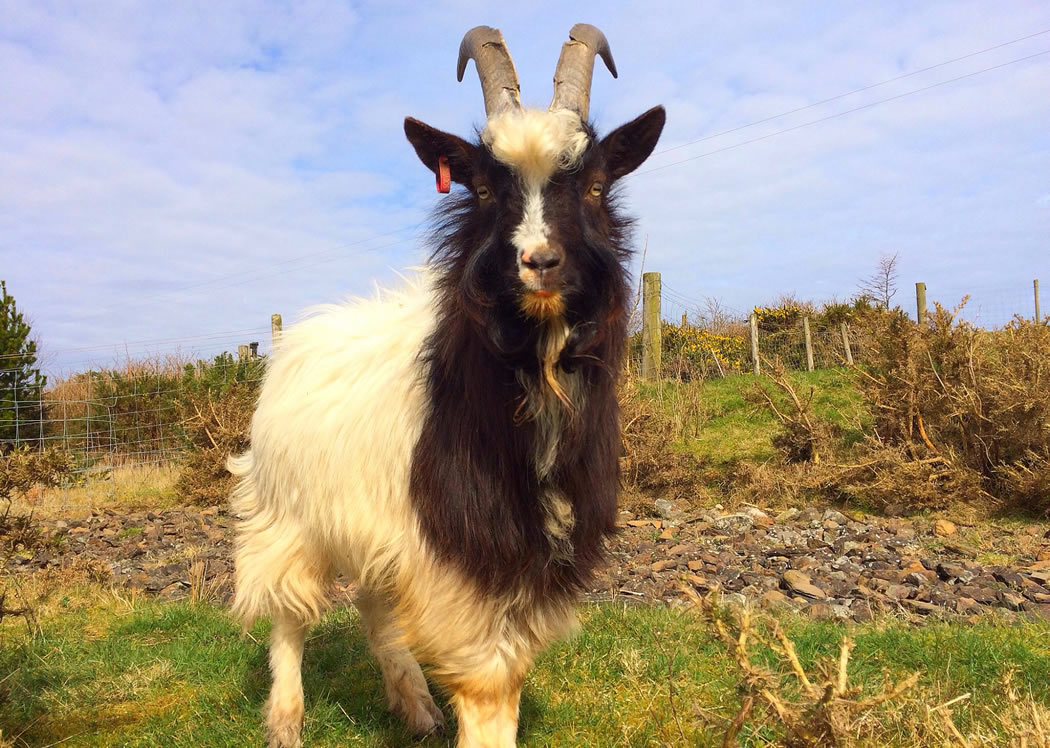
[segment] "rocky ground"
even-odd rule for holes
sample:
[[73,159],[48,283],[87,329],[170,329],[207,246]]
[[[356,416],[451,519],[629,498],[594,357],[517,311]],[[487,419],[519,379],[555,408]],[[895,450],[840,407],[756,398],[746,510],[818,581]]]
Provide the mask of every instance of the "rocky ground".
[[[702,594],[719,589],[727,601],[793,608],[815,618],[867,620],[880,611],[909,616],[969,617],[989,608],[1050,619],[1050,524],[981,527],[981,547],[964,541],[958,527],[944,520],[871,518],[818,509],[788,510],[772,517],[755,507],[727,514],[716,508],[682,513],[667,502],[658,501],[654,518],[622,514],[623,530],[611,545],[611,564],[597,582],[589,598],[671,602],[683,599],[688,586]],[[231,589],[232,518],[218,507],[121,514],[104,511],[82,519],[42,520],[42,544],[32,553],[15,557],[10,563],[17,574],[80,567],[99,580],[165,598],[193,597],[228,600]]]

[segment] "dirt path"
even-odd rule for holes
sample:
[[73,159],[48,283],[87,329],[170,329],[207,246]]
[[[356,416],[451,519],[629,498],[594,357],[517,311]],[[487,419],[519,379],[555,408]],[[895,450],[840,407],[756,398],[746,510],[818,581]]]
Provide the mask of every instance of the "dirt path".
[[[983,527],[981,549],[961,541],[959,532],[938,537],[932,521],[852,517],[834,510],[790,510],[773,518],[756,509],[727,514],[713,510],[681,515],[665,505],[665,518],[651,519],[623,515],[623,531],[610,546],[610,565],[587,597],[594,599],[620,598],[644,602],[681,600],[685,584],[702,593],[719,588],[730,602],[754,601],[768,607],[791,607],[817,618],[838,618],[865,621],[883,610],[910,616],[971,616],[991,607],[1050,619],[1050,526],[1038,524],[1015,530],[996,526]],[[197,594],[226,601],[231,593],[231,553],[233,517],[214,507],[120,514],[105,511],[86,518],[41,520],[45,543],[34,555],[15,558],[12,571],[23,573],[81,565],[102,581],[169,599]]]

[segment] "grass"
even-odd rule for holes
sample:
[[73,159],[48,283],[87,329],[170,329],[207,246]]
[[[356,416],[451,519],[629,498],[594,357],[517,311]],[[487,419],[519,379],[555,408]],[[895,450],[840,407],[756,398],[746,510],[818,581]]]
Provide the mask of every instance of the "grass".
[[[27,640],[25,630],[9,622],[0,626],[0,730],[17,745],[186,745],[233,746],[261,744],[260,710],[268,685],[264,623],[244,637],[221,609],[210,605],[122,599],[96,585],[57,591],[40,610],[41,635]],[[738,712],[741,697],[733,660],[695,613],[681,609],[608,604],[584,608],[582,633],[546,652],[530,676],[523,694],[519,740],[522,745],[719,745],[725,724]],[[849,627],[794,618],[781,619],[807,670],[836,655],[841,637],[847,631],[856,642],[850,671],[867,694],[878,692],[884,681],[920,671],[919,692],[903,705],[885,706],[868,728],[873,745],[924,745],[932,731],[922,707],[973,694],[954,708],[954,722],[963,733],[1006,742],[1000,716],[1007,707],[1000,683],[1012,671],[1014,685],[1043,708],[1050,704],[1050,625],[1033,623],[1005,624],[992,619],[969,627],[936,623],[918,629],[893,621]],[[335,610],[311,631],[303,664],[307,709],[304,738],[307,745],[406,745],[412,740],[385,708],[380,676],[351,610]],[[758,715],[740,734],[742,745],[765,745],[782,734],[775,720]],[[451,738],[428,740],[427,745],[451,745]]]
[[[778,423],[768,409],[748,402],[744,394],[762,379],[744,375],[690,382],[665,381],[657,385],[641,383],[642,394],[649,398],[673,420],[682,425],[675,448],[687,451],[706,463],[717,466],[730,466],[744,461],[764,462],[776,456],[770,440],[778,429]],[[861,397],[854,384],[850,372],[840,369],[825,369],[812,372],[788,372],[788,379],[801,395],[806,395],[813,388],[813,411],[818,417],[841,427],[847,442],[856,441],[861,433],[861,425],[867,418]]]
[[156,465],[129,465],[114,468],[101,475],[92,475],[79,484],[57,488],[36,489],[27,496],[14,502],[13,510],[17,513],[32,511],[35,516],[46,518],[73,518],[89,514],[92,509],[107,508],[122,511],[146,510],[161,511],[179,505],[180,497],[175,487],[180,468],[174,464]]

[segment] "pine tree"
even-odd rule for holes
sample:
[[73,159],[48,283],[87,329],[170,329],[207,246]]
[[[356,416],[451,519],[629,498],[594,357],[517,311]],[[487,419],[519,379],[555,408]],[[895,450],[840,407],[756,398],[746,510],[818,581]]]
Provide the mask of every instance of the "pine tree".
[[37,347],[35,342],[29,339],[31,330],[29,324],[18,310],[14,298],[7,293],[6,283],[0,279],[0,453],[6,453],[19,444],[40,445],[42,417],[41,396],[46,379],[35,366],[37,362]]

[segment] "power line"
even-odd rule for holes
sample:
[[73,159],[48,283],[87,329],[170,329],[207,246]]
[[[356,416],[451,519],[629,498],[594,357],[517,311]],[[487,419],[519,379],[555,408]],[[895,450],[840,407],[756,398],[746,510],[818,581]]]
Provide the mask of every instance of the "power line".
[[953,78],[872,102],[833,114],[747,140],[690,157],[634,173],[635,177],[649,174],[705,157],[721,153],[824,122],[843,116],[930,90],[935,88],[1036,58],[1050,53],[1050,49],[1039,52]]
[[850,96],[917,75],[992,51],[1043,35],[1050,33],[1050,28],[1038,32],[948,60],[936,64],[868,85],[809,104],[774,115],[699,138],[682,144],[655,151],[654,155],[660,155],[762,124]]
[[[660,155],[746,129],[910,77],[1050,33],[1050,29],[1046,29],[960,56],[888,79],[874,83],[803,106],[658,151],[653,155]],[[778,135],[813,124],[932,88],[1028,59],[1046,52],[1034,55],[909,92],[823,118],[791,128],[693,157],[636,173],[637,176]],[[410,230],[418,230],[425,221],[323,250],[294,257],[272,264],[275,268],[298,265],[303,268],[316,263],[302,263],[306,260],[332,255],[345,249]],[[228,287],[222,281],[238,277],[239,273],[230,273],[162,292],[148,300],[211,286],[218,288]],[[250,279],[239,279],[228,286],[238,285],[275,276],[280,272],[260,275]],[[350,253],[354,256],[403,243],[409,239]],[[122,305],[115,305],[97,311],[108,311]]]

